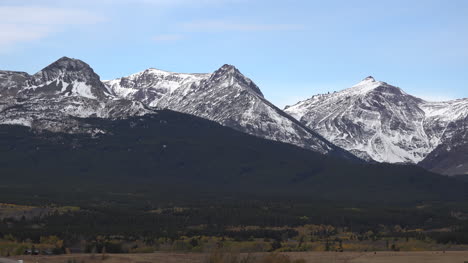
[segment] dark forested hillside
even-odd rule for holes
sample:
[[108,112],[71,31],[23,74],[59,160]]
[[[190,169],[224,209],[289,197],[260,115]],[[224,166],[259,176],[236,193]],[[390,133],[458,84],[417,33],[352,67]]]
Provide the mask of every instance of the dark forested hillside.
[[208,199],[215,201],[246,197],[250,199],[266,199],[337,200],[396,203],[424,201],[465,200],[467,186],[450,178],[430,173],[415,166],[373,165],[336,159],[315,153],[290,145],[262,139],[241,133],[197,117],[169,111],[161,111],[157,114],[115,121],[100,119],[81,119],[82,125],[90,127],[96,131],[94,135],[77,135],[42,132],[38,133],[21,126],[0,126],[0,176],[2,181],[0,195],[4,202],[29,202],[39,204],[43,202],[84,202],[88,200],[125,203],[131,200],[171,202]]
[[[161,111],[156,114],[122,120],[85,119],[75,120],[88,130],[94,130],[94,135],[61,134],[44,132],[40,133],[21,126],[0,126],[0,233],[16,250],[3,250],[2,255],[23,253],[25,244],[43,245],[48,240],[62,239],[66,242],[54,248],[54,253],[64,253],[66,247],[81,247],[82,252],[103,251],[105,246],[107,252],[138,252],[141,246],[150,251],[169,249],[192,251],[215,244],[226,243],[244,245],[255,239],[263,248],[254,247],[251,251],[272,251],[291,239],[304,240],[305,244],[328,244],[334,238],[337,249],[341,243],[337,237],[343,232],[353,232],[357,242],[370,238],[367,233],[373,232],[372,240],[393,239],[403,234],[389,229],[435,229],[461,225],[466,214],[466,182],[430,173],[417,166],[375,165],[332,158],[290,145],[250,136],[201,118],[169,111]],[[451,236],[445,233],[434,236],[440,243],[457,241],[466,231],[461,228]],[[300,238],[299,230],[303,227],[335,230],[314,232],[310,238]],[[429,235],[409,231],[405,239],[424,239]],[[210,242],[201,244],[201,236]],[[296,245],[298,250],[306,249]],[[385,243],[380,243],[385,250]]]

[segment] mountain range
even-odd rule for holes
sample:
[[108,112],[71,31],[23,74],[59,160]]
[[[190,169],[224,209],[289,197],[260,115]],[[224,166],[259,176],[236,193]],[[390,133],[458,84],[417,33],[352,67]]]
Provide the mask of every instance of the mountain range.
[[246,133],[271,140],[286,142],[324,154],[336,155],[346,158],[356,159],[353,155],[331,143],[295,119],[285,113],[266,100],[258,87],[249,79],[232,66],[226,64],[212,74],[181,74],[152,69],[126,77],[110,81],[102,81],[89,65],[79,60],[63,57],[32,76],[22,72],[0,71],[0,123],[25,125],[33,128],[53,131],[97,133],[101,132],[78,126],[75,118],[95,117],[115,119],[121,119],[130,116],[149,114],[158,109],[168,109],[202,117]]
[[418,164],[435,172],[452,175],[468,173],[468,144],[466,128],[468,109],[468,99],[443,102],[429,102],[410,95],[398,88],[370,77],[350,88],[339,92],[317,95],[281,110],[266,99],[257,85],[232,65],[225,65],[211,74],[193,74],[175,73],[154,69],[149,69],[129,76],[103,82],[89,65],[79,60],[64,57],[33,75],[24,72],[0,71],[0,124],[29,126],[36,131],[46,131],[97,136],[111,132],[104,128],[82,123],[81,118],[99,118],[113,120],[156,114],[161,110],[166,109],[200,117],[257,137],[295,145],[318,153],[356,161]]

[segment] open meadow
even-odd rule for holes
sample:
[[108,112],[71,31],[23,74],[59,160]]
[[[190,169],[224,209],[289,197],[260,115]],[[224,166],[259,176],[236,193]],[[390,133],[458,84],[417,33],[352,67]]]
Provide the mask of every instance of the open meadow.
[[103,257],[100,255],[82,254],[51,256],[30,256],[16,257],[16,259],[23,259],[25,263],[113,263],[217,263],[241,263],[324,263],[424,263],[445,263],[468,262],[468,251],[432,251],[430,252],[343,252],[293,252],[276,254],[266,253],[243,254],[237,255],[218,255],[202,253],[159,253],[137,254],[108,254]]

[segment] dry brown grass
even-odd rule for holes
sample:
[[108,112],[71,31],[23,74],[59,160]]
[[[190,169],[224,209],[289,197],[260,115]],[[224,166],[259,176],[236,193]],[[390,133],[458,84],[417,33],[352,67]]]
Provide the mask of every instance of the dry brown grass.
[[[314,263],[413,263],[452,263],[468,261],[468,251],[456,251],[444,252],[375,252],[368,252],[364,253],[354,252],[346,252],[342,253],[330,252],[298,252],[282,253],[274,257],[270,254],[266,253],[259,253],[251,254],[250,257],[255,259],[254,263],[291,263],[297,260],[304,260],[295,262]],[[231,263],[244,263],[240,259],[248,256],[247,254],[237,255],[230,255],[225,258],[239,261],[208,261],[213,254],[193,253],[152,253],[150,254],[111,254],[103,261],[101,255],[95,255],[94,258],[88,254],[82,254],[54,256],[26,256],[21,258],[27,263],[112,263],[210,263],[214,262]]]
[[284,254],[275,253],[263,254],[236,254],[215,252],[208,256],[204,263],[305,263],[305,259],[293,259],[289,256]]
[[203,263],[203,261],[206,257],[206,255],[199,253],[200,254],[184,253],[153,253],[149,254],[107,254],[104,260],[102,259],[102,255],[98,254],[94,255],[86,254],[62,255],[58,256],[33,256],[15,257],[18,259],[24,259],[24,263],[97,263],[151,263],[155,262],[168,263]]

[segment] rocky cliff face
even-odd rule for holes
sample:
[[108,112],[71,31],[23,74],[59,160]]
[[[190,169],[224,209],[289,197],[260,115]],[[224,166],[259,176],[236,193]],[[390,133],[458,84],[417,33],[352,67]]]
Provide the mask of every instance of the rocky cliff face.
[[90,128],[80,126],[76,118],[98,117],[103,118],[123,118],[136,115],[142,115],[152,111],[140,102],[121,99],[111,94],[100,80],[99,76],[85,63],[81,61],[64,57],[33,75],[21,72],[0,71],[0,124],[15,124],[28,126],[37,129],[42,129],[75,133],[84,132],[95,132]]
[[420,162],[420,165],[435,172],[450,175],[459,175],[468,174],[468,99],[428,104],[431,115],[428,119],[428,123],[434,126],[434,130],[443,131],[435,149],[427,155],[425,159]]
[[[444,102],[429,102],[407,94],[399,88],[369,77],[356,85],[348,89],[336,93],[317,95],[286,108],[285,111],[335,144],[365,159],[381,162],[398,163],[418,163],[425,159],[432,151],[441,146],[450,148],[453,144],[464,142],[459,133],[463,133],[468,113],[468,99]],[[461,139],[454,139],[457,135]]]

